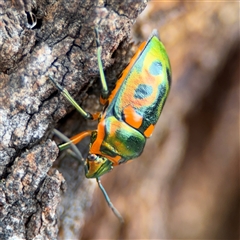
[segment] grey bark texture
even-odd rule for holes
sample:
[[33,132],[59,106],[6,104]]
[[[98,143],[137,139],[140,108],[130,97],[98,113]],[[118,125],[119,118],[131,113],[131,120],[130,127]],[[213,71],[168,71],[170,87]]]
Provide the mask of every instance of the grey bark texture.
[[[99,74],[97,63],[94,27],[98,26],[102,48],[102,57],[104,68],[113,66],[109,80],[116,79],[116,75],[121,72],[122,66],[127,63],[118,56],[127,53],[129,48],[130,29],[136,18],[146,5],[146,0],[132,1],[68,1],[64,0],[56,1],[6,1],[0,0],[0,146],[0,239],[57,239],[65,239],[76,238],[80,235],[85,213],[91,204],[91,196],[95,185],[85,179],[83,170],[81,165],[72,159],[66,162],[58,161],[53,169],[53,164],[58,155],[58,148],[55,142],[51,140],[51,133],[57,122],[73,109],[70,105],[58,92],[48,79],[49,75],[66,88],[80,104],[85,99],[87,89],[92,86]],[[68,122],[62,122],[66,125],[62,129],[69,133],[86,129],[86,122],[78,115]],[[96,106],[94,96],[92,101],[85,101],[84,105],[91,110]],[[99,92],[98,85],[93,85],[93,92]],[[66,191],[61,197],[62,190]]]

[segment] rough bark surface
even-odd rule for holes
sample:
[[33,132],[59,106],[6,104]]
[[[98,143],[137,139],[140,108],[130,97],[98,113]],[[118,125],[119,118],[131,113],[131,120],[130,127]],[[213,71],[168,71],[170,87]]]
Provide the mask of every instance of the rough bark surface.
[[[119,62],[119,54],[116,50],[120,47],[125,48],[125,54],[128,48],[125,40],[129,40],[130,29],[136,17],[146,5],[146,1],[76,1],[54,1],[4,1],[0,0],[0,174],[1,178],[0,187],[0,239],[56,239],[60,227],[60,239],[78,238],[84,219],[85,212],[91,204],[91,195],[95,185],[91,184],[85,180],[82,166],[72,160],[56,164],[57,170],[53,170],[52,166],[58,155],[58,149],[56,143],[48,139],[54,125],[72,109],[47,78],[49,74],[64,87],[80,102],[85,98],[87,89],[92,86],[99,73],[97,63],[94,27],[98,26],[100,37],[100,42],[103,48],[102,57],[104,68],[108,67],[115,62]],[[66,128],[69,133],[77,129],[80,115],[67,123]],[[96,104],[93,96],[93,101],[88,101],[84,103],[89,109],[93,109]],[[111,79],[115,77],[122,69],[118,66],[113,68]],[[65,179],[66,177],[69,189],[65,198],[61,196],[61,192],[66,189]],[[61,217],[58,223],[57,207]],[[60,209],[58,206],[60,199],[63,199]],[[123,60],[121,65],[126,64]]]

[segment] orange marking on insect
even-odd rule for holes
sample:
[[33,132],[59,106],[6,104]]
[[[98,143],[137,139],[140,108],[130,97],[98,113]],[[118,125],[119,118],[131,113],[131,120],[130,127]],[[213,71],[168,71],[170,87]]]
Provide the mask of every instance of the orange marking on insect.
[[132,106],[131,105],[127,105],[129,106],[125,107],[123,111],[124,115],[124,119],[126,123],[127,123],[131,126],[137,129],[142,125],[143,117],[136,113],[136,112]]
[[92,144],[90,149],[91,153],[98,154],[103,154],[100,152],[100,148],[104,139],[105,133],[105,121],[103,120],[104,121],[100,121],[98,125],[97,133],[97,137],[95,141]]
[[145,46],[147,42],[145,40],[139,47],[137,50],[137,51],[126,68],[123,71],[121,76],[118,80],[114,89],[111,93],[108,99],[110,103],[118,91],[123,82],[126,78],[126,77],[129,73],[130,70],[141,53]]
[[[104,140],[105,134],[105,120],[101,120],[98,125],[97,136],[96,140],[92,143],[92,145],[90,149],[90,153],[97,154],[107,158],[111,161],[112,161],[114,166],[118,165],[118,162],[121,158],[122,157],[118,155],[118,156],[113,157],[103,153],[101,150],[101,146],[103,146],[103,141],[106,145],[107,144]],[[116,127],[116,131],[118,129],[117,125]],[[114,130],[113,132],[115,133]]]
[[154,125],[152,123],[144,132],[145,137],[150,137],[154,129]]

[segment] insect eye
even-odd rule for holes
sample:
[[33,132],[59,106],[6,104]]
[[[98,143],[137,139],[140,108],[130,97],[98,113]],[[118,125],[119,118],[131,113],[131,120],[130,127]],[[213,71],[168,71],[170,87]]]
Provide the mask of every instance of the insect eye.
[[89,154],[87,158],[88,158],[89,161],[95,161],[97,158],[98,157],[94,154]]

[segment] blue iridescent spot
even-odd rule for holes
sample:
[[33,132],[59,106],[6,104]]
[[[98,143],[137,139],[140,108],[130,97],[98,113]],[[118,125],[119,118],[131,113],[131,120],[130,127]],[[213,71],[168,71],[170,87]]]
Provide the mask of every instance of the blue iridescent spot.
[[151,95],[153,91],[152,86],[150,85],[143,84],[139,84],[135,91],[134,96],[137,99],[143,99]]
[[162,72],[162,66],[161,62],[157,61],[156,61],[152,62],[152,63],[149,69],[150,74],[154,76],[160,75]]

